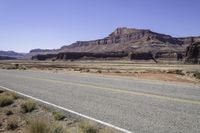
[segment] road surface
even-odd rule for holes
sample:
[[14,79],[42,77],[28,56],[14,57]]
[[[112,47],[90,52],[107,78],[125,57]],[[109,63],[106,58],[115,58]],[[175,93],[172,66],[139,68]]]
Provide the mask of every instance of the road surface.
[[74,111],[87,116],[103,121],[132,132],[141,133],[153,133],[157,132],[162,133],[176,132],[191,133],[200,133],[200,86],[196,85],[180,83],[170,83],[158,81],[137,80],[129,78],[108,76],[103,76],[92,74],[68,73],[63,74],[32,71],[28,70],[27,71],[17,70],[0,70],[0,85],[11,89],[43,100]]

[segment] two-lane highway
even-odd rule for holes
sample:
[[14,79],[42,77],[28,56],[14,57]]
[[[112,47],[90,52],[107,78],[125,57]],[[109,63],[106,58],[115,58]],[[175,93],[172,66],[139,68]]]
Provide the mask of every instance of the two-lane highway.
[[60,74],[31,71],[7,70],[0,70],[0,85],[11,89],[57,105],[74,111],[79,113],[116,126],[134,132],[175,132],[196,133],[200,132],[200,89],[199,85],[175,83],[169,83],[154,81],[139,80],[120,77],[102,76],[91,74],[82,74],[76,73]]

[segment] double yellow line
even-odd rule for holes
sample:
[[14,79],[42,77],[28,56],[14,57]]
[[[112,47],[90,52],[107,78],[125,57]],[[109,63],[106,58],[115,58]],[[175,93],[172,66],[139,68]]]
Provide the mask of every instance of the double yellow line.
[[20,76],[20,77],[28,79],[39,80],[48,82],[52,82],[62,84],[72,85],[75,86],[88,87],[97,89],[102,90],[110,91],[120,93],[132,95],[148,97],[151,98],[164,100],[177,102],[181,103],[185,103],[190,104],[200,105],[200,101],[196,100],[187,99],[177,98],[168,96],[164,96],[156,94],[154,94],[143,92],[131,91],[119,89],[118,88],[108,87],[99,86],[91,83],[83,83],[75,81],[74,82],[64,81],[49,79],[40,78],[30,77]]

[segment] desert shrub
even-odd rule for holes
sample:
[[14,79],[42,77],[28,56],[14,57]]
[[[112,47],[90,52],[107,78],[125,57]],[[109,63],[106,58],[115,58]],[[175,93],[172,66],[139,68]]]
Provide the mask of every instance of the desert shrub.
[[43,120],[39,119],[36,119],[32,121],[32,123],[31,121],[29,126],[28,129],[28,133],[66,133],[65,128],[64,130],[63,126],[59,125],[55,125],[55,123],[49,124],[51,123],[48,123]]
[[0,107],[5,107],[3,106],[11,105],[14,101],[12,97],[4,95],[3,95],[1,96],[0,97]]
[[3,93],[4,91],[5,90],[0,90],[0,93]]
[[178,70],[178,68],[175,72],[176,74],[181,75],[186,75],[181,71],[183,70]]
[[119,71],[115,71],[115,73],[122,73]]
[[13,65],[17,68],[19,67],[19,64],[17,63]]
[[27,69],[26,66],[16,63],[17,64],[13,64],[10,66],[4,68],[7,69],[9,70],[10,69],[17,69],[26,70]]
[[17,69],[13,66],[8,67],[6,69],[8,70],[13,69]]
[[25,70],[27,69],[26,66],[22,65],[20,69]]
[[84,69],[80,68],[74,68],[74,71],[82,71]]
[[31,112],[36,109],[36,103],[32,101],[28,100],[29,101],[25,101],[22,105],[21,103],[21,111],[22,113],[26,113]]
[[19,68],[19,64],[13,64],[10,66],[6,68],[8,69],[18,69]]
[[14,99],[18,99],[20,97],[14,92],[10,92],[6,91],[5,94],[5,95],[13,98]]
[[81,132],[86,133],[98,133],[98,129],[97,126],[88,122],[83,122],[80,124],[80,128]]
[[62,120],[66,117],[65,116],[63,113],[59,112],[53,112],[54,119],[57,120]]
[[12,110],[5,110],[5,114],[8,116],[13,114]]
[[15,130],[18,126],[18,122],[15,120],[11,120],[13,121],[8,121],[7,128],[9,130]]
[[40,120],[33,120],[32,123],[31,121],[28,129],[28,133],[50,133],[51,130],[49,124],[47,122]]
[[170,70],[166,71],[166,73],[173,74],[175,73],[175,70]]
[[177,69],[175,70],[170,70],[166,72],[172,74],[185,75],[182,71],[182,70]]
[[85,72],[90,72],[90,69],[86,69]]
[[195,72],[193,75],[195,78],[200,79],[200,72]]
[[103,72],[99,69],[98,68],[97,73],[101,73]]
[[66,133],[65,128],[64,130],[63,126],[57,125],[55,126],[53,126],[52,133]]

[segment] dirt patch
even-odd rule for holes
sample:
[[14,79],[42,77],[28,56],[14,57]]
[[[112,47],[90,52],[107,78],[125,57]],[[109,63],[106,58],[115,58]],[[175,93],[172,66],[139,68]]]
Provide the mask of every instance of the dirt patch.
[[103,75],[120,76],[139,79],[151,80],[164,81],[171,82],[175,82],[192,83],[196,84],[200,83],[200,81],[191,76],[180,75],[176,74],[161,73],[145,72],[141,72],[129,73],[117,72],[113,73],[113,72],[108,73],[104,72],[102,73],[98,73],[102,75]]
[[157,64],[150,62],[145,61],[145,62],[122,61],[53,61],[55,62],[49,61],[41,61],[19,60],[17,61],[0,61],[0,68],[5,69],[14,69],[27,70],[41,71],[57,73],[64,73],[73,72],[78,73],[76,72],[86,73],[110,75],[123,76],[136,78],[141,79],[155,80],[173,82],[198,83],[200,83],[200,80],[196,79],[199,77],[197,73],[199,73],[200,69],[199,65],[177,64],[178,63],[170,64]]

